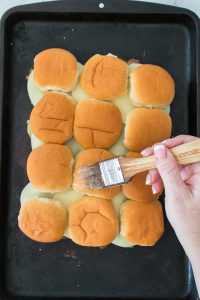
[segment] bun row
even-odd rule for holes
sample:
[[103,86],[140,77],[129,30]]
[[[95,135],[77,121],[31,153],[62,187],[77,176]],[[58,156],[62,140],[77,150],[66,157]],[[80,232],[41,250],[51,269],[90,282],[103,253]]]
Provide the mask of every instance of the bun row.
[[[46,92],[33,109],[30,116],[30,121],[29,125],[31,134],[36,136],[42,143],[48,143],[63,144],[71,139],[73,134],[77,143],[84,149],[94,148],[102,148],[107,149],[113,146],[119,138],[122,132],[122,117],[119,109],[115,104],[94,99],[90,99],[76,104],[72,97],[59,92]],[[170,137],[172,128],[172,124],[170,116],[164,111],[159,109],[135,108],[130,111],[126,117],[123,142],[125,147],[130,150],[138,152],[151,145]]]
[[125,201],[121,206],[120,216],[121,218],[120,222],[111,201],[101,198],[84,196],[72,204],[71,203],[68,212],[61,202],[53,199],[32,197],[23,204],[18,217],[19,223],[19,227],[23,233],[35,241],[47,243],[59,241],[65,236],[69,237],[74,242],[82,246],[97,247],[105,246],[116,240],[120,232],[122,238],[130,243],[130,245],[152,246],[157,242],[164,232],[164,227],[162,207],[159,201],[155,201],[145,204],[130,200]]
[[[113,153],[104,149],[96,148],[87,149],[80,152],[76,157],[75,163],[69,147],[55,144],[45,144],[34,149],[30,154],[27,161],[27,174],[30,182],[35,189],[40,192],[53,193],[66,191],[70,188],[85,195],[98,197],[106,199],[111,199],[117,195],[120,192],[121,188],[118,186],[100,189],[95,190],[85,186],[80,180],[78,174],[78,170],[82,167],[114,157]],[[157,200],[160,194],[161,193],[153,195],[150,186],[145,185],[145,180],[147,171],[137,175],[127,184],[121,187],[124,194],[128,199],[132,199],[141,202],[147,202]],[[140,153],[129,152],[125,155],[128,157],[140,157]]]
[[[170,104],[174,98],[175,90],[174,80],[166,70],[159,66],[154,65],[133,63],[129,65],[123,60],[112,54],[104,55],[97,54],[93,56],[85,63],[83,67],[77,61],[76,57],[70,52],[66,50],[57,48],[51,48],[43,51],[36,55],[34,62],[33,78],[36,88],[43,92],[51,90],[65,92],[71,92],[76,87],[79,75],[80,73],[80,85],[84,93],[88,95],[88,98],[94,98],[106,101],[117,99],[126,95],[129,88],[129,96],[135,106],[160,107]],[[128,81],[128,76],[130,80]]]

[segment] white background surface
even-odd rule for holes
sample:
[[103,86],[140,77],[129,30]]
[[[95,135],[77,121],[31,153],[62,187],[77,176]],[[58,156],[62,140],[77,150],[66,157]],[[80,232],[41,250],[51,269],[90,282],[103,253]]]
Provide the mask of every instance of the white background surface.
[[[200,0],[151,0],[139,0],[142,1],[151,2],[165,4],[177,6],[187,8],[193,11],[200,17]],[[17,5],[21,5],[26,4],[40,2],[45,2],[46,0],[0,0],[0,18],[5,11],[10,8]],[[55,1],[53,0],[47,0],[49,1]],[[100,0],[100,2],[103,2],[103,0]],[[81,0],[79,1],[83,1],[85,0]]]

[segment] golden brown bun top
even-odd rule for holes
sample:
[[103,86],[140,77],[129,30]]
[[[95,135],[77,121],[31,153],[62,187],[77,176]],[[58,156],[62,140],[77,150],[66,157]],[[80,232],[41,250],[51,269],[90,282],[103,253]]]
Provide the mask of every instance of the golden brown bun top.
[[76,106],[75,114],[74,129],[74,136],[77,142],[84,148],[108,148],[112,146],[117,140],[119,138],[122,126],[122,121],[121,114],[118,108],[114,104],[97,100],[93,99],[81,102]]
[[34,81],[37,87],[42,90],[47,90],[52,89],[59,90],[68,91],[72,90],[75,86],[78,76],[77,61],[74,55],[70,52],[66,50],[58,48],[50,48],[52,49],[47,49],[39,53],[35,56],[34,63]]
[[57,201],[50,200],[45,198],[31,198],[21,207],[18,221],[19,227],[23,233],[33,240],[46,243],[58,241],[63,237],[67,221],[67,218],[65,208]]
[[155,106],[161,106],[166,105],[171,103],[174,97],[175,93],[175,86],[174,81],[170,74],[166,70],[159,66],[147,64],[145,64],[137,68],[132,71],[130,77],[130,96],[134,104],[140,106],[150,105]]
[[[128,184],[122,185],[122,190],[127,199],[136,200],[134,201],[143,202],[150,202],[158,199],[161,194],[163,190],[163,187],[161,192],[157,194],[153,194],[151,185],[146,185],[146,177],[148,173],[149,172],[142,172],[142,173],[135,175]],[[143,156],[139,153],[135,152],[127,152],[125,156],[129,158],[139,158]]]
[[126,122],[124,143],[127,148],[136,152],[140,152],[144,149],[158,142],[160,142],[170,137],[172,128],[172,122],[170,117],[165,111],[158,109],[136,108],[131,111],[127,116]]
[[118,219],[112,204],[110,201],[101,198],[91,197],[83,197],[82,199],[76,202],[70,206],[69,217],[69,233],[72,240],[76,243],[83,246],[90,246],[94,247],[103,246],[111,243],[113,239],[117,236],[119,228]]
[[146,203],[142,203],[130,200],[123,202],[121,209],[121,233],[124,238],[128,241],[133,243],[136,245],[147,246],[151,246],[155,244],[159,240],[162,235],[164,231],[164,223],[162,207],[161,203],[159,201],[155,201]]
[[28,158],[27,165],[27,171],[28,177],[33,187],[39,190],[44,191],[59,191],[66,190],[70,186],[71,182],[71,169],[73,160],[71,152],[67,146],[65,146],[54,144],[45,144],[32,150]]
[[84,66],[81,74],[80,81],[81,86],[86,93],[90,96],[96,98],[100,100],[109,100],[113,99],[118,98],[126,94],[127,88],[127,79],[128,67],[127,63],[116,57],[101,55],[98,54],[93,56],[86,62]]
[[38,138],[44,142],[49,143],[63,144],[66,141],[71,137],[73,128],[73,122],[75,107],[75,103],[72,98],[68,95],[63,93],[57,92],[48,92],[43,95],[42,99],[36,104],[36,105],[33,109],[30,116],[30,126],[31,130]]
[[110,199],[114,197],[120,190],[119,186],[116,187],[106,188],[99,190],[94,190],[89,188],[85,186],[83,182],[80,182],[80,178],[77,176],[80,168],[88,165],[114,157],[114,155],[106,150],[102,149],[92,148],[94,149],[88,149],[81,152],[79,154],[76,159],[75,166],[75,168],[73,176],[73,187],[74,189],[87,195],[99,197],[106,199]]

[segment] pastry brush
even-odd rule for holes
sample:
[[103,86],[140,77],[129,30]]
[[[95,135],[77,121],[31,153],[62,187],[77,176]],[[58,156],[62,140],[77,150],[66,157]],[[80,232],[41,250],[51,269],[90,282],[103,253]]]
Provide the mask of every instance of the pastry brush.
[[[83,167],[78,170],[78,176],[80,184],[92,189],[100,189],[113,186],[120,185],[128,183],[133,176],[139,173],[150,170],[156,168],[154,155],[146,157],[140,158],[128,158],[121,156],[116,157]],[[174,147],[170,149],[176,160],[178,164],[183,165],[198,162],[200,162],[200,139]]]

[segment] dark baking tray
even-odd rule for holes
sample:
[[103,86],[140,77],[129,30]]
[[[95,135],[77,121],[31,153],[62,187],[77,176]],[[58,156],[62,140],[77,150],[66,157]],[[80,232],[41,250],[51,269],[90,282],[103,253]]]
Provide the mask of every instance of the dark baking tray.
[[197,299],[193,276],[187,258],[167,220],[164,237],[153,247],[137,247],[126,249],[111,245],[104,249],[85,248],[77,246],[69,240],[51,244],[41,244],[30,240],[21,233],[17,226],[17,217],[20,205],[19,200],[21,190],[27,184],[26,167],[26,160],[31,148],[26,129],[26,122],[32,109],[26,89],[26,77],[32,65],[35,54],[46,48],[57,47],[66,48],[74,53],[82,64],[93,54],[110,52],[126,59],[134,57],[145,63],[153,63],[165,67],[174,77],[176,84],[176,96],[171,108],[171,114],[173,121],[173,136],[183,133],[199,135],[199,21],[196,15],[187,10],[168,6],[122,0],[102,0],[105,8],[100,8],[97,0],[68,0],[66,1],[37,4],[13,8],[4,15],[1,25],[1,62],[0,66],[1,118],[1,187],[0,210],[0,299],[25,299],[76,298],[168,299]]

